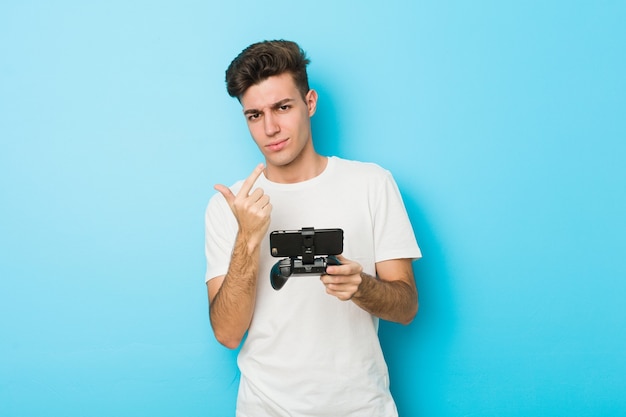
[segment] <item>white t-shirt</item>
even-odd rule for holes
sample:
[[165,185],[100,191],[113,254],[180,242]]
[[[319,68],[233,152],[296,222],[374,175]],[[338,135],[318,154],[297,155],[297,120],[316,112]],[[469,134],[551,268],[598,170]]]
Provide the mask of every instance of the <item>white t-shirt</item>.
[[[341,301],[326,293],[318,275],[292,276],[279,292],[270,286],[270,269],[280,259],[270,256],[269,232],[276,230],[297,230],[304,227],[325,228],[340,228],[344,230],[344,256],[361,264],[365,273],[376,275],[375,262],[401,258],[420,259],[421,254],[398,189],[390,173],[376,165],[330,157],[325,171],[311,180],[293,184],[270,183],[263,175],[255,183],[269,196],[273,207],[268,235],[262,244],[256,305],[252,321],[238,358],[241,375],[236,416],[245,417],[276,416],[397,416],[397,411],[389,390],[388,373],[378,339],[378,319],[350,301]],[[209,202],[206,214],[206,247],[207,265],[206,280],[226,274],[237,230],[237,223],[224,198],[218,193]],[[241,181],[230,188],[236,193],[242,185]]]

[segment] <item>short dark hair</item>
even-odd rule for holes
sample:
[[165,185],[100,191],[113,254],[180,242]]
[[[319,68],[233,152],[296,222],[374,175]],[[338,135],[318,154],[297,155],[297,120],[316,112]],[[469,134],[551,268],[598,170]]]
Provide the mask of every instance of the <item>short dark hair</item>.
[[227,91],[230,96],[240,99],[248,88],[263,81],[272,76],[280,75],[287,72],[293,76],[296,86],[304,98],[309,90],[308,78],[306,68],[310,61],[297,43],[284,40],[272,40],[259,42],[249,46],[240,53],[231,63],[226,71],[226,79]]

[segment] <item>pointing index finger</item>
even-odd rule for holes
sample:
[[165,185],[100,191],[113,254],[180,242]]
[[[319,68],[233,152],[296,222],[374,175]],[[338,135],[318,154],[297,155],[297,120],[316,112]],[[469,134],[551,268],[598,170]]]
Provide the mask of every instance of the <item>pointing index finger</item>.
[[254,184],[263,171],[265,167],[263,163],[259,163],[249,176],[243,183],[239,193],[245,193],[246,197],[249,194]]

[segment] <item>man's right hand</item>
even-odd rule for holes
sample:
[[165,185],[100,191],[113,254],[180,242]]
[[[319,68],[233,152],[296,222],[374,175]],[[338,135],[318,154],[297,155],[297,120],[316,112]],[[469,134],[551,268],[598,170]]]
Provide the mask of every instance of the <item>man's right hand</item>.
[[215,185],[215,189],[222,194],[230,207],[238,223],[239,228],[235,242],[228,271],[226,275],[211,279],[207,282],[211,322],[215,336],[220,343],[232,349],[236,348],[241,342],[250,324],[254,310],[258,275],[259,254],[261,243],[269,227],[272,207],[269,201],[269,196],[265,195],[262,189],[258,188],[252,191],[252,187],[263,171],[264,165],[260,163],[243,183],[241,189],[235,196],[228,187],[221,184]]
[[269,227],[272,207],[269,196],[265,194],[261,188],[257,188],[251,192],[253,185],[264,170],[264,164],[259,164],[244,182],[239,192],[235,196],[230,189],[224,185],[220,184],[215,185],[214,188],[223,195],[230,207],[239,225],[239,234],[246,240],[249,250],[259,245],[264,237]]

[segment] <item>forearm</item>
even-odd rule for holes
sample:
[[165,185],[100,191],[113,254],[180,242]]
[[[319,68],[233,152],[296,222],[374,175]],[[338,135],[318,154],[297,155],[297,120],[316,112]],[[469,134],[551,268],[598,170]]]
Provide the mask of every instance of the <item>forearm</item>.
[[396,280],[392,281],[379,279],[363,272],[360,273],[362,280],[357,291],[352,298],[352,301],[371,314],[385,320],[404,324],[408,324],[412,321],[416,314],[418,309],[418,300],[417,289],[403,280]]
[[260,245],[245,240],[242,236],[238,234],[233,251],[229,268],[219,289],[210,301],[210,321],[217,340],[224,345],[232,349],[238,346],[250,325],[255,305]]

